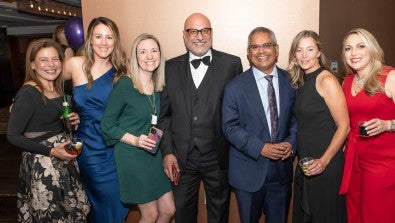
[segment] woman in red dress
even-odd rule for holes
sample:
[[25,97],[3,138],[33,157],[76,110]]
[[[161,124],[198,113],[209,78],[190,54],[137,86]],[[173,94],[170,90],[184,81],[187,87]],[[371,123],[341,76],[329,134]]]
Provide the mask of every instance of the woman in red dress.
[[[364,29],[358,28],[350,31],[343,40],[343,62],[349,74],[344,81],[343,86],[349,113],[351,130],[345,150],[345,163],[340,194],[346,194],[347,215],[349,223],[370,223],[374,222],[395,223],[395,88],[395,69],[384,64],[384,53],[374,36]],[[360,133],[358,123],[363,122],[362,126],[366,131]]]

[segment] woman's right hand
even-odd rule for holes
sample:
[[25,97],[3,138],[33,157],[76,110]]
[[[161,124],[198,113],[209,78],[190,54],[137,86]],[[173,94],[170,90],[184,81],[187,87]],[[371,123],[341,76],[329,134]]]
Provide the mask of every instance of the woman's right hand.
[[135,146],[141,148],[150,150],[155,147],[156,142],[148,137],[148,136],[143,134],[138,137],[136,137]]
[[50,156],[52,156],[60,159],[65,161],[69,161],[77,157],[77,155],[73,155],[66,152],[65,147],[66,146],[71,142],[67,141],[60,144],[55,147],[52,148],[50,152]]

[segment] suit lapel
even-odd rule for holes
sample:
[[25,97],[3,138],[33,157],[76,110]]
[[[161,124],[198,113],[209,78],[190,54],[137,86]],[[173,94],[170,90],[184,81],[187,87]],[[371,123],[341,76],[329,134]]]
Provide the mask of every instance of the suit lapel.
[[224,72],[223,72],[221,64],[222,64],[221,59],[221,55],[216,51],[212,49],[212,59],[211,63],[212,69],[212,74],[213,76],[211,80],[212,80],[211,86],[212,96],[212,105],[213,111],[215,111],[220,93],[222,93],[223,88],[220,86],[223,82],[223,76]]
[[250,102],[252,109],[254,109],[263,125],[264,125],[267,132],[270,136],[270,133],[265,113],[264,109],[257,85],[252,69],[250,68],[248,71],[245,84],[245,90],[247,97],[250,101]]
[[283,117],[287,117],[287,115],[288,111],[286,111],[289,106],[288,104],[289,102],[289,90],[286,86],[290,85],[286,76],[287,74],[282,71],[281,69],[277,68],[278,72],[279,88],[279,94],[280,106],[279,117],[278,130],[279,130],[284,127],[286,119],[282,118]]
[[183,90],[182,90],[185,102],[186,108],[186,110],[189,116],[191,116],[191,99],[190,101],[191,95],[191,91],[190,87],[191,85],[190,80],[192,79],[191,74],[189,63],[188,53],[181,57],[178,66],[178,74],[180,79],[181,85]]

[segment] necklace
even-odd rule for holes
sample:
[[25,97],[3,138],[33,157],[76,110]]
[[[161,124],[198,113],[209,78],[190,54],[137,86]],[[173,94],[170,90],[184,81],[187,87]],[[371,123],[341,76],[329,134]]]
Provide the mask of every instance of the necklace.
[[356,75],[354,79],[355,83],[357,83],[359,85],[364,85],[365,81],[364,79],[359,77],[359,75]]
[[358,94],[363,88],[357,83],[357,84],[354,90],[354,94]]
[[354,88],[354,94],[358,94],[362,89],[363,91],[365,81],[364,79],[359,77],[359,75],[355,75],[354,81],[356,84]]
[[153,91],[152,96],[153,94],[153,99],[152,101],[149,95],[147,95],[147,96],[150,104],[152,108],[153,112],[151,115],[151,125],[154,126],[157,124],[156,106],[155,101],[155,91]]
[[156,115],[156,111],[155,96],[155,92],[153,92],[152,101],[151,98],[149,95],[146,95],[148,99],[153,111],[153,115]]

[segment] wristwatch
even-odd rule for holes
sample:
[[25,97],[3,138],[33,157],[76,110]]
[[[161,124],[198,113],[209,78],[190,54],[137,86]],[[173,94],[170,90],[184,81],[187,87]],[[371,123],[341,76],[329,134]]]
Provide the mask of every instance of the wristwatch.
[[395,121],[393,120],[391,120],[391,125],[390,130],[391,132],[395,132]]

